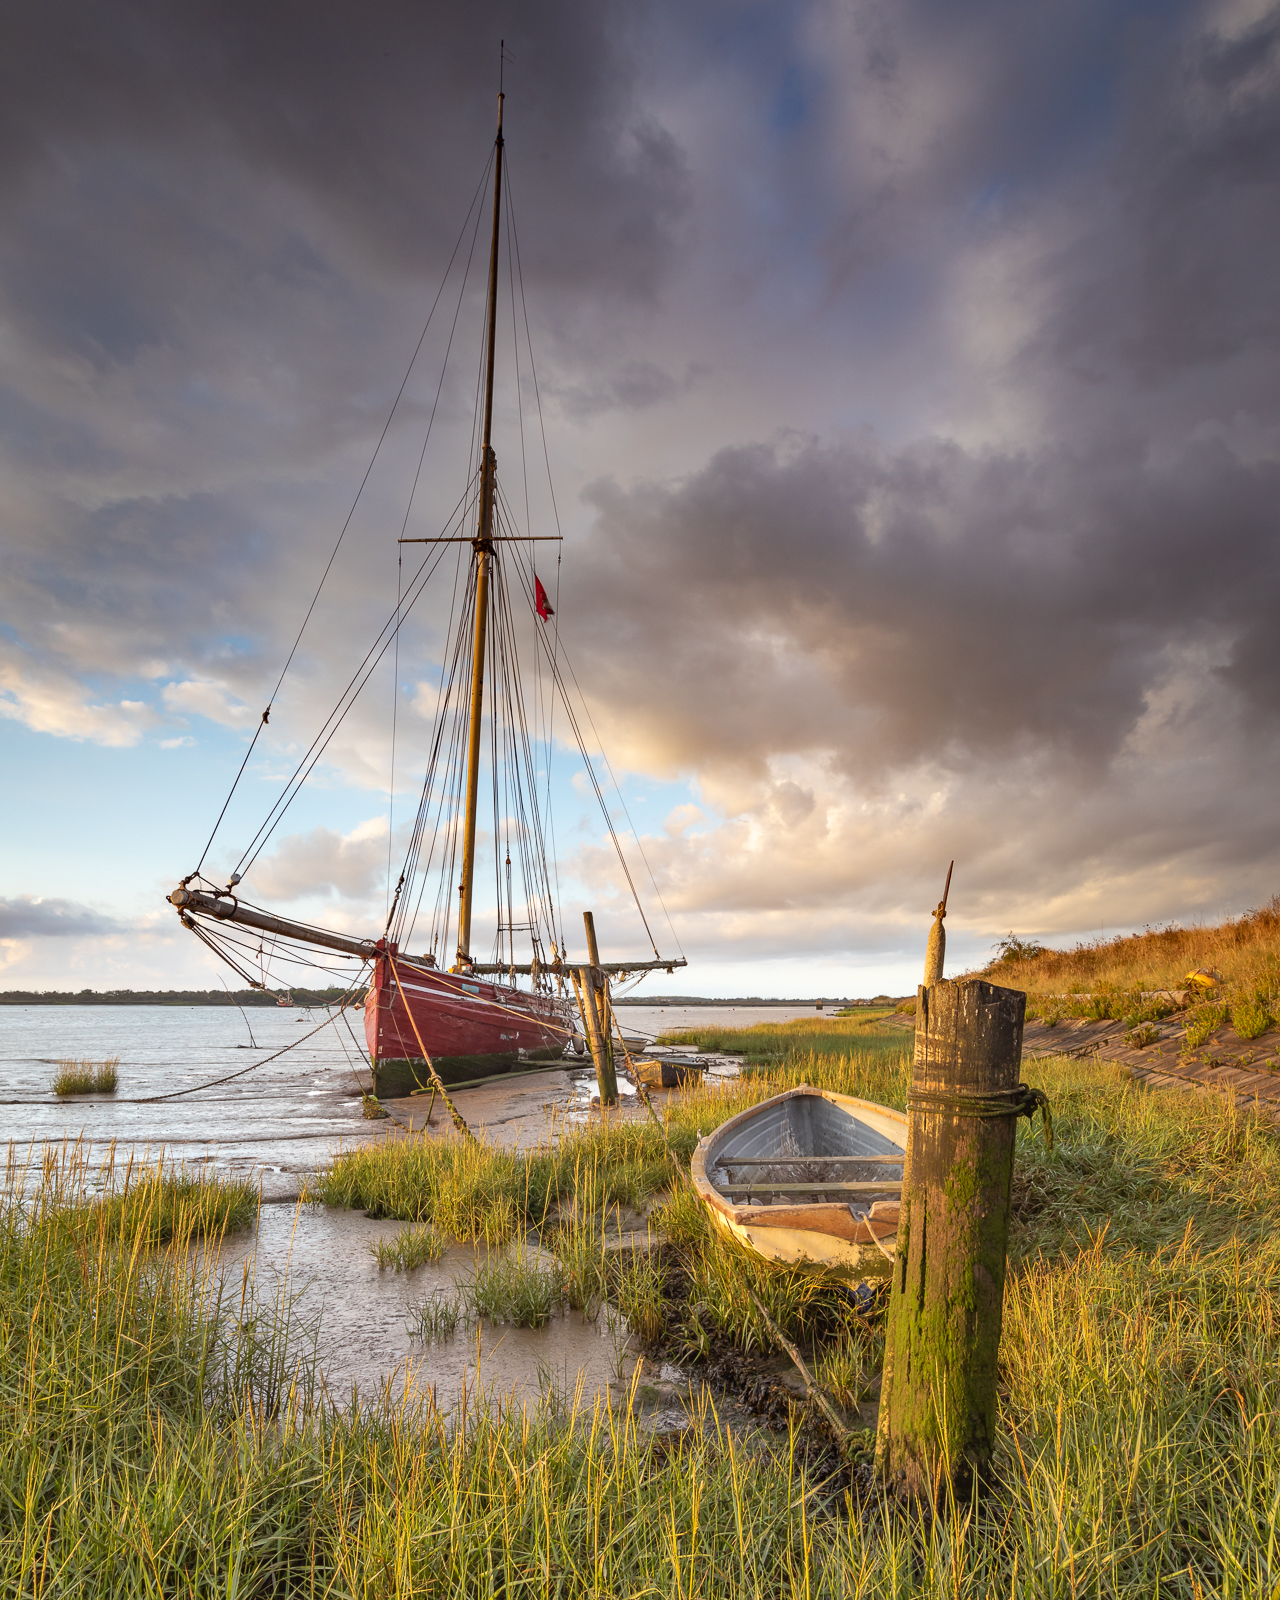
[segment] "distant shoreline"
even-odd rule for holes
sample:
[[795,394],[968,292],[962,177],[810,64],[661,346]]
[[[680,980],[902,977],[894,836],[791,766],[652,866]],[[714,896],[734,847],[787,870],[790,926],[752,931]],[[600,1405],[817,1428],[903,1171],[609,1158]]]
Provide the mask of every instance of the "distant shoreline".
[[[278,1007],[278,993],[255,990],[233,991],[82,991],[76,992],[35,991],[0,991],[0,1005],[33,1006],[200,1006]],[[819,1007],[819,998],[763,998],[759,997],[717,998],[684,995],[614,998],[615,1006],[673,1007],[686,1006],[711,1007]],[[292,998],[299,1008],[336,1003],[349,991],[338,987],[322,990],[292,989]],[[823,996],[820,1003],[824,1009],[846,1006],[870,1006],[894,1003],[889,997],[879,996],[874,1000]]]
[[[58,1006],[203,1006],[279,1008],[280,992],[254,990],[232,991],[82,991],[76,992],[34,991],[0,991],[0,1005]],[[294,1004],[299,1008],[336,1003],[350,992],[346,988],[335,987],[323,990],[296,988],[290,991]],[[352,998],[363,999],[362,991],[356,991]]]
[[895,1003],[888,997],[881,996],[874,999],[839,997],[764,998],[755,996],[728,998],[715,998],[680,995],[679,996],[613,997],[614,1007],[632,1006],[657,1007],[688,1006],[711,1007],[789,1007],[804,1006],[827,1009],[848,1006],[870,1007]]

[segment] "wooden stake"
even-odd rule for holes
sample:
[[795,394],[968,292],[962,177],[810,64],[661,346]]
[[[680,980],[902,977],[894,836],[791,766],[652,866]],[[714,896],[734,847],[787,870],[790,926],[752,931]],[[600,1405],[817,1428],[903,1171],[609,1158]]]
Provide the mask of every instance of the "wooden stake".
[[944,974],[945,952],[945,934],[944,921],[951,877],[954,866],[954,859],[949,866],[942,899],[932,916],[934,920],[929,932],[923,981],[926,986],[942,981]]
[[[584,924],[590,962],[595,969],[601,966],[593,913],[589,911],[584,911]],[[600,1021],[602,1032],[608,1044],[612,1058],[610,1007],[608,993],[605,989],[601,1010]]]
[[877,1439],[877,1465],[899,1492],[912,1496],[937,1495],[944,1486],[961,1498],[987,1476],[994,1446],[997,1377],[1016,1117],[1028,1113],[1028,1091],[1018,1085],[1026,995],[975,978],[919,988],[902,1207],[892,1279]]
[[601,971],[598,945],[592,911],[584,911],[584,925],[591,965],[589,978],[584,968],[584,988],[588,1025],[594,1008],[596,1037],[590,1036],[603,1105],[612,1106],[619,1103],[611,1034],[611,1011],[607,975]]
[[602,1106],[609,1107],[618,1105],[618,1092],[612,1056],[602,1031],[596,997],[596,982],[599,970],[592,966],[584,966],[573,970],[573,978],[597,1074]]

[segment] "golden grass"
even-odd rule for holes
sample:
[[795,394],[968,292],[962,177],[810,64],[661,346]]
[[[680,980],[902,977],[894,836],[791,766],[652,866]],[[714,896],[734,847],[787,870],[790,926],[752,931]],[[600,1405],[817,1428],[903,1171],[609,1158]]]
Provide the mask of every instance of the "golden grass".
[[1202,968],[1218,972],[1222,981],[1219,987],[1241,996],[1274,996],[1280,987],[1280,896],[1263,908],[1212,926],[1149,928],[1139,934],[1098,940],[1067,951],[1047,950],[1030,959],[995,961],[982,974],[1003,985],[1026,991],[1031,1001],[1052,995],[1169,990],[1183,987],[1187,973]]
[[[1006,1293],[995,1492],[981,1505],[903,1510],[789,1433],[729,1429],[704,1397],[683,1441],[653,1440],[630,1408],[559,1394],[534,1411],[474,1393],[452,1416],[391,1398],[345,1410],[316,1405],[306,1369],[289,1366],[269,1307],[252,1313],[194,1290],[186,1225],[175,1195],[170,1243],[149,1251],[146,1198],[164,1185],[136,1173],[134,1213],[96,1206],[51,1163],[30,1182],[13,1168],[0,1201],[0,1592],[27,1600],[149,1595],[397,1600],[402,1596],[700,1597],[704,1600],[954,1600],[958,1597],[1274,1600],[1280,1575],[1280,1145],[1275,1129],[1226,1099],[1144,1094],[1110,1066],[1062,1061],[1035,1064],[1031,1075],[1053,1096],[1058,1135],[1052,1158],[1038,1137],[1019,1129],[1014,1248]],[[852,1399],[873,1374],[875,1350],[844,1328],[821,1349],[820,1371]],[[669,1205],[671,1233],[696,1250],[697,1218],[677,1191]],[[206,1197],[205,1224],[226,1209]]]
[[118,1080],[119,1056],[99,1061],[88,1059],[65,1059],[60,1062],[51,1084],[54,1093],[61,1097],[86,1094],[110,1094],[116,1091]]

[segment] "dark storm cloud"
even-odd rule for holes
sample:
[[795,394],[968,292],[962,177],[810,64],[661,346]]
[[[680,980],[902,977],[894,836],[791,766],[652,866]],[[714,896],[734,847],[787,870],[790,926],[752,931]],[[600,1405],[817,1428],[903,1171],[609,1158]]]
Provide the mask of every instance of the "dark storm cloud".
[[11,898],[0,897],[0,939],[97,936],[121,931],[121,924],[80,903],[64,899],[34,897],[21,895]]
[[[469,10],[455,6],[169,6],[141,1],[84,14],[61,4],[19,6],[9,13],[0,71],[0,314],[10,345],[0,395],[0,446],[13,468],[0,495],[9,558],[0,651],[0,711],[44,730],[129,744],[153,721],[138,701],[85,700],[82,676],[226,678],[258,696],[285,634],[297,623],[299,565],[322,565],[387,410],[403,362],[492,146],[499,37],[507,40],[509,182],[521,217],[521,261],[553,328],[557,306],[651,301],[668,269],[689,193],[682,152],[637,91],[628,20],[617,8],[556,5]],[[334,574],[346,611],[377,625],[386,601],[385,566],[358,560]],[[610,392],[624,406],[659,399],[661,369],[621,359]],[[347,544],[358,551],[372,521],[399,519],[374,487]],[[404,413],[419,418],[431,392],[426,378],[409,387]],[[582,314],[565,323],[567,345],[582,344]]]
[[[554,462],[569,473],[561,624],[612,747],[641,769],[690,774],[706,811],[672,821],[652,856],[686,916],[777,914],[766,939],[796,946],[790,911],[850,900],[886,916],[908,894],[935,903],[934,858],[965,857],[969,900],[1003,930],[1017,905],[1034,926],[1087,927],[1118,896],[1136,919],[1220,905],[1278,860],[1280,664],[1280,7],[983,3],[493,7],[165,5],[134,2],[83,11],[60,4],[11,7],[0,73],[0,289],[8,372],[0,397],[0,511],[8,550],[0,632],[0,712],[46,732],[125,745],[182,716],[246,727],[258,713],[364,468],[490,144],[498,37],[507,38],[511,172]],[[340,651],[373,635],[395,590],[396,493],[372,489],[296,664],[313,700],[272,714],[281,739],[308,736]],[[310,834],[281,847],[276,890],[291,894],[330,856],[364,885],[377,838]],[[352,782],[378,777],[373,738],[351,738],[333,758]],[[441,411],[464,460],[471,401],[459,386]],[[408,422],[424,425],[432,391],[413,380]],[[415,455],[394,435],[388,449],[407,484]],[[743,946],[764,936],[742,921],[715,934]]]
[[[200,162],[224,154],[243,164],[258,182],[276,174],[315,197],[377,258],[413,274],[452,240],[460,196],[474,185],[493,124],[500,38],[507,40],[520,150],[513,180],[528,188],[557,244],[554,261],[571,282],[607,274],[622,292],[650,293],[670,246],[669,230],[685,200],[681,157],[674,140],[635,100],[627,8],[560,3],[469,7],[452,4],[259,4],[221,0],[179,6],[136,0],[91,8],[35,0],[9,8],[0,89],[0,169],[10,190],[50,182],[93,151]],[[126,200],[138,222],[161,230],[162,219],[146,215],[146,195],[135,190]]]
[[[1280,9],[1224,35],[1221,12],[1187,13],[1177,27],[1136,26],[1115,77],[1114,140],[1090,143],[1081,173],[1039,200],[1040,219],[1024,195],[1008,228],[983,228],[970,246],[969,278],[1002,286],[1008,252],[1019,259],[1013,286],[1042,309],[1006,364],[971,370],[979,408],[998,390],[1012,409],[1014,444],[924,440],[908,446],[806,440],[725,450],[678,486],[595,487],[599,526],[583,594],[589,617],[626,617],[627,649],[601,656],[611,695],[637,701],[654,740],[673,764],[765,760],[773,751],[817,749],[829,735],[860,780],[920,761],[961,766],[1036,750],[1099,770],[1116,757],[1176,660],[1199,651],[1205,695],[1225,684],[1274,746],[1280,660],[1275,623],[1280,585]],[[994,122],[1029,112],[1021,93],[973,102],[960,148],[989,152]],[[910,40],[927,11],[907,10],[890,30],[907,43],[863,57],[867,77],[910,80]],[[1034,61],[1045,41],[1013,30],[985,71],[1004,72],[1011,51]],[[663,700],[660,661],[703,692]],[[1003,13],[993,5],[956,45],[963,56]],[[969,316],[999,324],[1005,312],[997,290]],[[662,602],[628,614],[621,596],[639,590]],[[867,12],[860,44],[891,25]]]
[[[950,766],[1042,749],[1097,768],[1116,755],[1168,668],[1170,651],[1206,650],[1255,711],[1274,709],[1274,620],[1280,589],[1280,465],[1240,463],[1221,443],[1204,441],[1159,467],[1121,450],[1089,457],[1054,451],[970,454],[954,446],[928,445],[891,453],[868,446],[795,445],[726,451],[680,489],[596,490],[600,521],[592,586],[574,597],[589,617],[610,619],[597,644],[611,692],[646,714],[672,765],[765,760],[770,753],[821,748],[830,739],[862,781],[923,760]],[[671,681],[699,684],[699,694],[669,696]],[[635,592],[661,599],[639,610],[623,602]]]

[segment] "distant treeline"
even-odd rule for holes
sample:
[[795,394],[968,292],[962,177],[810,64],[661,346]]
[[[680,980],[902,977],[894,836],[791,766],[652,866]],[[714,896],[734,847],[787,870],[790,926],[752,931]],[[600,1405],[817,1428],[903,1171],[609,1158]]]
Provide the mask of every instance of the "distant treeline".
[[[633,1005],[651,1007],[682,1006],[783,1006],[818,1005],[820,998],[785,998],[750,996],[731,998],[718,997],[714,998],[685,995],[652,995],[637,994],[624,998],[615,998],[614,1005]],[[888,1004],[892,1002],[888,996],[880,996],[875,1001],[823,996],[820,1003],[824,1006]]]
[[[277,1007],[280,993],[250,989],[235,991],[136,991],[130,990],[96,991],[85,989],[77,992],[35,991],[0,991],[0,1004],[17,1005],[117,1005]],[[301,1007],[335,1003],[349,992],[343,987],[322,989],[295,988],[289,992],[296,1004]],[[354,992],[353,999],[362,1000],[365,992],[361,989]]]

